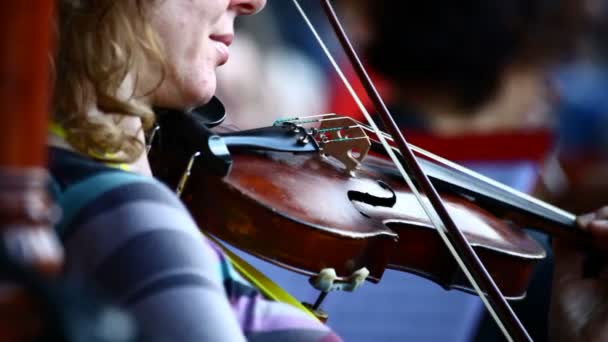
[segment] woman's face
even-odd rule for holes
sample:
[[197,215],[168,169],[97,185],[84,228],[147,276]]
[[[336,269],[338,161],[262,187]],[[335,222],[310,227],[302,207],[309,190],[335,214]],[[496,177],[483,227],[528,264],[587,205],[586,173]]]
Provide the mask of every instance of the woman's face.
[[152,105],[178,109],[189,109],[203,104],[209,101],[216,89],[216,68],[227,62],[229,57],[229,47],[234,37],[234,21],[237,16],[256,13],[264,7],[267,0],[156,0],[152,13],[151,25],[158,35],[165,51],[167,68],[164,81],[158,89],[152,94]]

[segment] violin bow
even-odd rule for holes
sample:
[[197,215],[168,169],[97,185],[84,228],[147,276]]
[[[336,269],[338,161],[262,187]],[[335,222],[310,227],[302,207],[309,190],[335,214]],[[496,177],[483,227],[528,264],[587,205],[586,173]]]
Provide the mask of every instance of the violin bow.
[[404,160],[405,166],[415,178],[428,199],[430,206],[423,198],[394,152],[354,91],[338,65],[297,0],[292,0],[295,6],[360,109],[397,168],[431,221],[437,229],[439,235],[499,327],[508,341],[533,341],[513,311],[465,237],[449,215],[439,195],[417,161],[413,153],[368,75],[344,30],[329,0],[321,0],[321,5],[342,47],[358,76],[389,134],[391,135]]

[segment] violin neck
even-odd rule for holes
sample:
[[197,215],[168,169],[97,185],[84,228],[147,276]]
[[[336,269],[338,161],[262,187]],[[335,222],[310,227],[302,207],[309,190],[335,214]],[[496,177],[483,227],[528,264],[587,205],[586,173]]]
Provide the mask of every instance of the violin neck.
[[[520,226],[541,231],[553,236],[565,238],[581,242],[588,242],[588,235],[583,231],[576,228],[576,216],[561,209],[504,185],[463,167],[454,168],[438,164],[423,158],[419,158],[420,165],[433,184],[438,190],[458,195],[469,199],[489,211]],[[372,148],[375,152],[383,153],[382,147],[374,144]],[[396,174],[396,170],[391,171]]]
[[528,195],[502,185],[486,182],[482,179],[437,165],[425,160],[421,160],[421,165],[438,189],[463,196],[472,200],[477,204],[496,215],[512,222],[521,227],[538,230],[553,236],[577,240],[586,241],[585,233],[581,230],[576,228],[576,216]]

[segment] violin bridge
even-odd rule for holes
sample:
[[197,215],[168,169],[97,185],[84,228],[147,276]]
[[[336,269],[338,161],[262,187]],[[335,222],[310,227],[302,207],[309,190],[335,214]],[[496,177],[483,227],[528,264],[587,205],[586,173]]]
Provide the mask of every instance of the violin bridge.
[[319,144],[321,148],[321,152],[327,156],[331,156],[339,161],[344,165],[347,172],[350,173],[357,169],[360,164],[367,155],[371,146],[370,140],[365,132],[352,118],[333,115],[320,120],[321,124],[317,132]]

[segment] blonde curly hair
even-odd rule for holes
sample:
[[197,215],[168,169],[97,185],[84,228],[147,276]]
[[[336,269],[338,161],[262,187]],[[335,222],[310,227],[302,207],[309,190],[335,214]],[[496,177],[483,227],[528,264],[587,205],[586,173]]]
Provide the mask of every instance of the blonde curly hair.
[[[123,162],[135,161],[145,149],[135,134],[126,132],[119,124],[126,116],[139,117],[143,123],[143,129],[149,129],[154,123],[154,112],[142,100],[161,84],[164,74],[164,58],[158,38],[146,19],[152,0],[58,0],[57,5],[57,51],[52,61],[54,85],[53,89],[52,116],[54,121],[64,129],[68,143],[77,150],[95,158]],[[159,79],[147,87],[144,94],[136,94],[134,89],[130,96],[119,96],[119,89],[128,77],[132,78],[135,89],[139,89],[138,83],[142,79],[141,71],[153,67],[159,67]],[[92,116],[89,110],[95,104],[102,114]]]

